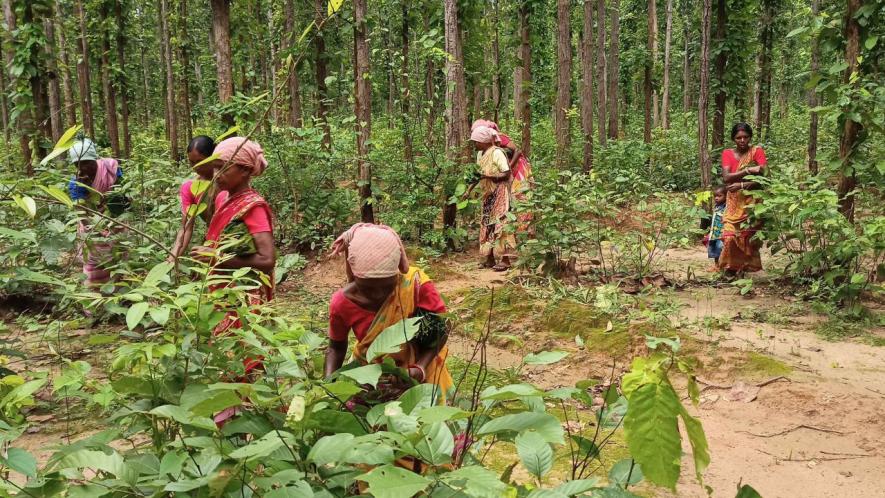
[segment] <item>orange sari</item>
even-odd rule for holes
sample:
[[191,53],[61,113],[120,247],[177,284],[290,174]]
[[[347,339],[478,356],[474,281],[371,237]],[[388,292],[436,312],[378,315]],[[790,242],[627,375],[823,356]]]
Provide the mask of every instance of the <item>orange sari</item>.
[[[753,205],[759,201],[748,191],[741,190],[733,192],[728,192],[726,198],[726,208],[723,217],[723,229],[722,233],[723,247],[719,262],[720,270],[754,272],[762,269],[760,250],[761,242],[752,238],[760,226],[759,222],[750,226],[749,219],[749,213]],[[757,147],[753,146],[740,160],[736,171],[743,170],[755,164],[754,158]]]

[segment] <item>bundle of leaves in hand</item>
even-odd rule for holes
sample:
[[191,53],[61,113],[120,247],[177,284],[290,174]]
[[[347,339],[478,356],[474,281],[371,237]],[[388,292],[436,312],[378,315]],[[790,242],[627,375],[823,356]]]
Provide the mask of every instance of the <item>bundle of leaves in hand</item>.
[[412,340],[415,345],[424,349],[431,349],[440,347],[444,344],[448,331],[449,324],[443,316],[418,307],[414,316],[422,319],[419,322],[419,329]]
[[255,254],[257,250],[252,236],[245,224],[241,219],[233,222],[226,228],[223,236],[225,245],[231,244],[228,250],[232,251],[238,256],[245,256]]

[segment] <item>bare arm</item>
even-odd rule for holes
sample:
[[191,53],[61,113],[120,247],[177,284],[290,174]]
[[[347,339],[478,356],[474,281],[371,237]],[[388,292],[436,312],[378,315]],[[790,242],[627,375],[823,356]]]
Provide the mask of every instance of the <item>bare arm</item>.
[[181,226],[177,233],[175,241],[169,259],[172,260],[176,259],[181,256],[190,244],[194,229],[194,223],[189,221],[188,217],[185,213],[182,217]]
[[509,165],[511,170],[514,169],[519,160],[523,157],[523,152],[520,150],[516,150],[513,155],[513,158],[510,160]]
[[324,370],[324,377],[328,377],[342,366],[348,349],[348,344],[346,340],[342,341],[330,340],[330,343],[326,351]]
[[[219,263],[216,267],[226,269],[236,269],[250,267],[260,271],[267,275],[271,275],[275,266],[275,250],[272,232],[260,232],[252,235],[256,249],[254,254],[239,256],[235,256]],[[214,252],[213,248],[198,246],[191,249],[191,256],[195,259],[205,261],[210,258]]]

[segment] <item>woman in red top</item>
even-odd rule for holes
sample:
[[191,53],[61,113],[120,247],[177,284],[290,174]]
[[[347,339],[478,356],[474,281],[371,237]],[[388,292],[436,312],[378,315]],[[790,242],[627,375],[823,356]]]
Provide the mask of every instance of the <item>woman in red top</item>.
[[746,177],[753,175],[761,175],[767,164],[765,153],[761,147],[750,145],[753,130],[747,123],[737,123],[732,129],[731,136],[735,144],[735,149],[725,149],[722,154],[722,176],[727,190],[726,207],[723,219],[722,241],[724,245],[719,261],[719,268],[731,276],[737,273],[758,271],[762,269],[760,252],[761,242],[752,238],[760,227],[758,223],[751,225],[749,221],[750,206],[757,202],[750,191],[759,188],[759,184]]
[[[445,365],[447,336],[437,328],[432,330],[426,325],[442,320],[436,315],[447,311],[442,299],[427,275],[418,268],[410,266],[399,237],[394,230],[386,226],[361,223],[355,225],[335,241],[332,254],[345,254],[348,284],[331,296],[330,308],[329,347],[326,354],[324,372],[328,377],[342,366],[348,349],[348,337],[351,330],[357,339],[353,354],[354,358],[363,364],[381,362],[388,356],[414,380],[439,385],[441,399],[452,386],[452,379]],[[396,353],[370,358],[367,354],[372,342],[387,328],[414,316],[422,316],[421,330]]]

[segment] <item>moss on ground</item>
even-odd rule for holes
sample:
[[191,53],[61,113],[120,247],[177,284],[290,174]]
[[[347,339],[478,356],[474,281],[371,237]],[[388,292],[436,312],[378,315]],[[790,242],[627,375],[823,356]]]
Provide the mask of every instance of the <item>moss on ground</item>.
[[784,363],[771,357],[755,352],[750,351],[747,355],[744,361],[736,370],[738,374],[750,377],[771,377],[781,375],[786,375],[792,372],[792,368]]

